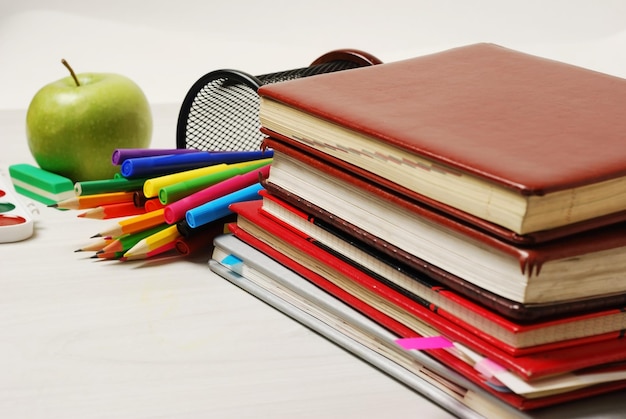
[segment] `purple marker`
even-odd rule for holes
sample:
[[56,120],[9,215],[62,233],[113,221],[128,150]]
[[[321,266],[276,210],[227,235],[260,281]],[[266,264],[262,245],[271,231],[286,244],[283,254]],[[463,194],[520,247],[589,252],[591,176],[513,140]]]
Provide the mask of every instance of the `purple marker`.
[[200,151],[195,149],[184,149],[180,148],[170,149],[160,149],[138,148],[121,148],[114,150],[112,157],[112,163],[115,165],[121,165],[126,160],[132,158],[146,157],[168,155],[192,153]]

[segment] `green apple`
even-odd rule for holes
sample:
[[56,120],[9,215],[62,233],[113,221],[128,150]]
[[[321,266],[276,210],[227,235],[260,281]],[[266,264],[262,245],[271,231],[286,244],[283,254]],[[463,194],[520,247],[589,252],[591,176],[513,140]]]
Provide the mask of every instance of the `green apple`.
[[149,148],[152,135],[152,117],[150,107],[145,95],[138,85],[125,76],[109,73],[91,73],[75,74],[67,62],[62,60],[71,75],[42,87],[34,96],[27,111],[26,122],[26,133],[30,150],[37,164],[43,169],[68,177],[74,181],[95,180],[111,178],[120,169],[111,163],[111,158],[114,150],[118,148]]

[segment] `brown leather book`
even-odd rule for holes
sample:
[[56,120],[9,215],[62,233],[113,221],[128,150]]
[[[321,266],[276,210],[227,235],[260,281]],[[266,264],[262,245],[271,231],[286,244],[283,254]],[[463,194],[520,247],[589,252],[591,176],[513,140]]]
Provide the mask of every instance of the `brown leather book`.
[[623,110],[626,103],[626,80],[567,64],[527,54],[491,44],[474,44],[415,58],[368,67],[267,85],[260,88],[260,120],[265,134],[288,137],[295,144],[309,147],[339,160],[350,170],[357,168],[370,174],[370,179],[419,200],[424,196],[444,209],[453,208],[502,227],[520,235],[562,227],[626,210],[626,143],[623,136],[626,126]]

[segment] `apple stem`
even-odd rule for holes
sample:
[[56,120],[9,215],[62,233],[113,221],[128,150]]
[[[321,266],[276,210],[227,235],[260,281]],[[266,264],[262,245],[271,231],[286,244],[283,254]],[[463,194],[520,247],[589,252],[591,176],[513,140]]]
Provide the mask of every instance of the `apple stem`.
[[61,60],[62,63],[69,71],[77,86],[81,86],[80,85],[79,81],[74,71],[67,61],[64,59]]

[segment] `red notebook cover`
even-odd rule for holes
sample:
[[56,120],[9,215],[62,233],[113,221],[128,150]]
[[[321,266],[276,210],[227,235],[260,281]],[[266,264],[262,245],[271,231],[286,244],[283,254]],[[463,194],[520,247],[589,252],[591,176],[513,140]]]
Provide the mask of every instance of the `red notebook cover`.
[[[236,223],[232,223],[229,228],[233,234],[245,242],[276,260],[280,263],[296,272],[333,296],[339,299],[398,335],[405,338],[419,336],[407,327],[359,300],[319,275],[300,265],[239,227]],[[499,392],[486,383],[478,371],[468,364],[462,361],[443,349],[432,349],[426,351],[439,361],[452,368],[490,393],[522,411],[546,407],[570,401],[602,394],[621,389],[626,387],[626,382],[615,382],[597,385],[574,391],[535,399],[527,399],[512,393]]]
[[[278,197],[262,190],[263,201],[259,211],[265,216],[298,234],[317,246],[358,269],[368,271],[351,257],[350,252],[346,255],[333,248],[332,243],[343,242],[347,248],[356,250],[353,254],[371,255],[377,266],[385,265],[403,276],[401,282],[408,282],[405,286],[373,272],[369,274],[409,298],[419,301],[440,315],[447,318],[492,344],[499,345],[506,351],[516,356],[606,340],[621,338],[623,334],[624,308],[599,311],[555,319],[540,319],[534,322],[524,324],[507,319],[497,313],[471,301],[459,294],[445,287],[438,281],[382,255],[373,247],[338,231],[331,225],[293,207]],[[306,224],[311,223],[327,238],[311,237],[294,225],[266,210],[268,203],[273,203],[296,217]],[[495,334],[497,330],[510,336],[521,336],[543,331],[544,336],[550,336],[554,341],[539,341],[542,336],[519,338],[518,344],[504,342]],[[561,329],[583,331],[586,335],[578,337],[555,339]],[[616,329],[599,333],[588,321],[596,322],[601,327],[612,325]],[[525,343],[534,340],[535,344]],[[491,329],[494,336],[489,335]],[[359,259],[363,256],[355,256]]]
[[437,314],[411,300],[341,260],[317,247],[292,231],[260,214],[261,201],[254,201],[232,204],[231,208],[239,217],[243,217],[270,234],[307,254],[312,256],[321,263],[348,276],[355,282],[414,315],[434,327],[442,334],[453,340],[464,344],[514,372],[523,378],[528,380],[618,361],[626,360],[626,340],[622,339],[612,340],[515,357],[504,351],[501,347],[492,345]]
[[[626,80],[605,74],[490,44],[474,44],[423,56],[359,69],[263,86],[259,89],[262,125],[267,127],[263,120],[263,100],[267,98],[370,138],[377,142],[423,157],[445,172],[468,174],[523,196],[542,197],[553,192],[576,188],[626,176],[623,134],[626,130],[626,120],[622,114],[626,98]],[[328,153],[346,157],[350,153],[368,155],[369,150],[345,149],[328,135],[321,139],[298,138],[299,142],[319,143]],[[372,178],[380,179],[373,169]],[[415,199],[424,198],[413,193]],[[612,212],[625,210],[617,207]]]

